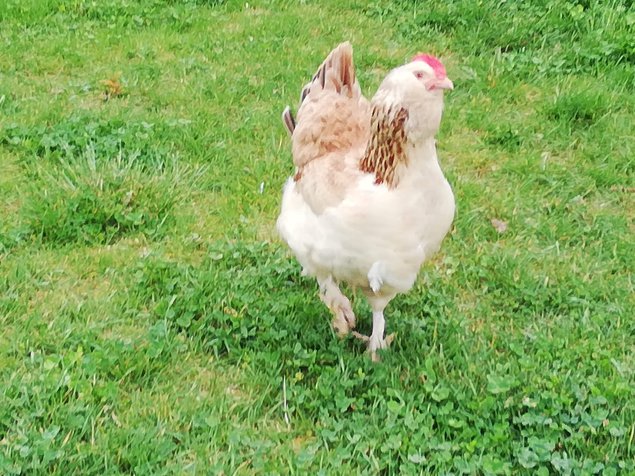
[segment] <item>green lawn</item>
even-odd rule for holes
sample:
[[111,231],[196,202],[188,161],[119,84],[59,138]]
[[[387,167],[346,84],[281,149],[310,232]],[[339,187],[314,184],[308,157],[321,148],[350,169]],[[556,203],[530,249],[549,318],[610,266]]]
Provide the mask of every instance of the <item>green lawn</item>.
[[[0,474],[108,475],[113,474],[436,474],[635,474],[635,223],[635,7],[632,2],[453,0],[433,2],[336,1],[4,0],[0,6],[0,434]],[[337,340],[313,281],[300,276],[299,266],[276,237],[274,227],[283,182],[292,171],[289,141],[278,117],[286,104],[296,105],[300,89],[332,47],[345,39],[353,42],[362,88],[369,97],[387,72],[421,50],[441,56],[456,87],[448,96],[438,144],[442,165],[455,191],[458,207],[455,225],[436,259],[426,265],[413,291],[394,300],[387,310],[387,331],[399,334],[378,365],[372,363],[356,339]],[[362,333],[370,330],[370,311],[360,294],[353,295]],[[504,221],[508,229],[499,233],[490,220]]]

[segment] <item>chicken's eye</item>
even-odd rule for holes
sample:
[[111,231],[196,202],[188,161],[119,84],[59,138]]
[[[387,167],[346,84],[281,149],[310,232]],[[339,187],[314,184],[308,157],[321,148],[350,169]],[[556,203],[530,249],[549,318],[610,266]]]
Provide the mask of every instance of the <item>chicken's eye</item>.
[[414,74],[417,79],[422,79],[424,77],[424,73],[420,71],[419,72],[415,72]]

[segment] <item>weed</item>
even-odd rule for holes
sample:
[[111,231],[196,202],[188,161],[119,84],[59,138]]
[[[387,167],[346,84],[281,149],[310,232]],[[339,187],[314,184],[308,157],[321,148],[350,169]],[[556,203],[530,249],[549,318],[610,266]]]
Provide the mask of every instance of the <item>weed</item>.
[[547,108],[545,112],[548,118],[561,121],[567,122],[575,127],[588,127],[594,123],[609,112],[609,108],[604,101],[602,96],[585,92],[578,92],[573,94],[564,94],[557,97],[552,105]]
[[43,241],[57,244],[74,243],[110,243],[130,233],[141,232],[156,238],[171,224],[171,212],[179,201],[179,192],[171,183],[182,178],[177,167],[171,164],[157,163],[153,175],[149,174],[146,166],[138,166],[136,155],[127,156],[119,155],[107,161],[97,161],[94,149],[88,148],[84,153],[53,168],[35,165],[26,168],[31,179],[28,195],[23,204],[23,215],[30,231]]

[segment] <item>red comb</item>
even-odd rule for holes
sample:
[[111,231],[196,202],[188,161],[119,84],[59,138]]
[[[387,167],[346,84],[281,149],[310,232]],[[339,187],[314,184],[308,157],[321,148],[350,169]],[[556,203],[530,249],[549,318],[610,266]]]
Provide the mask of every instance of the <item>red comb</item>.
[[447,75],[445,68],[439,59],[433,56],[426,54],[418,53],[411,61],[423,61],[429,65],[433,70],[436,76],[441,79],[446,77]]

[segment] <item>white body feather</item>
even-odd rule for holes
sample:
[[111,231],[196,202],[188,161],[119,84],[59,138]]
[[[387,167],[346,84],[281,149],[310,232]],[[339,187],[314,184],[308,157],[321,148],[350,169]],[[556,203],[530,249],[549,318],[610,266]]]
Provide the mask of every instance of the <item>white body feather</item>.
[[399,186],[392,189],[383,184],[377,185],[373,175],[360,172],[358,181],[342,202],[316,214],[296,189],[294,179],[289,179],[285,185],[280,215],[277,222],[278,230],[308,274],[315,276],[332,275],[335,279],[377,292],[377,282],[385,294],[403,293],[412,287],[422,263],[438,250],[443,239],[449,230],[454,216],[455,206],[453,193],[440,168],[433,142],[420,148],[408,150],[411,165],[402,171]]

